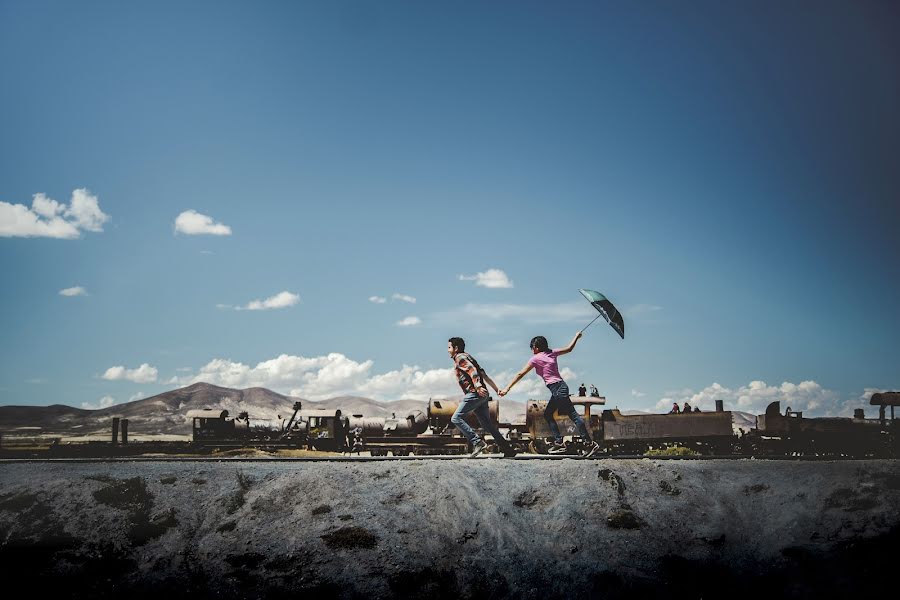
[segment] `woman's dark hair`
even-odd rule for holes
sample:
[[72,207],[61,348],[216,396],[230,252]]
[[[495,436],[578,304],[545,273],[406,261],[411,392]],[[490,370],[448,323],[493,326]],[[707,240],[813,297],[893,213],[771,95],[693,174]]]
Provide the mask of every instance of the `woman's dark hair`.
[[530,348],[537,348],[541,352],[547,352],[549,348],[547,340],[544,336],[535,336],[530,343]]
[[447,341],[460,352],[465,352],[465,341],[460,337],[452,337]]

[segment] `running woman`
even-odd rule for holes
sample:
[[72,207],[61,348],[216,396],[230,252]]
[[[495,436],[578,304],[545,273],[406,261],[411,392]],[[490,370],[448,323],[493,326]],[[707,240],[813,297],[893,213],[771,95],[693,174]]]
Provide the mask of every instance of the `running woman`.
[[583,334],[579,331],[567,347],[550,351],[546,337],[536,336],[531,340],[530,345],[533,355],[514,379],[505,389],[497,392],[502,398],[533,368],[550,390],[551,397],[543,414],[554,436],[554,441],[549,450],[550,454],[560,454],[566,452],[562,436],[553,415],[557,410],[562,414],[567,414],[575,424],[583,440],[588,444],[583,457],[590,457],[599,450],[599,444],[593,440],[582,418],[578,413],[570,399],[568,386],[560,375],[557,358],[572,351]]

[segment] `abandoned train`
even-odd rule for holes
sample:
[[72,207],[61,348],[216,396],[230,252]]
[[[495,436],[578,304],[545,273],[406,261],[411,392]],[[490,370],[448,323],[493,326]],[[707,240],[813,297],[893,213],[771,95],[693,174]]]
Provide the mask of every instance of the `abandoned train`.
[[[685,447],[700,454],[717,455],[760,455],[876,457],[898,456],[897,422],[894,417],[894,406],[900,405],[900,392],[874,393],[869,404],[880,407],[878,419],[865,419],[862,409],[857,409],[853,418],[809,418],[798,412],[788,410],[782,413],[779,401],[771,403],[763,415],[757,416],[757,426],[735,435],[732,414],[717,400],[715,412],[693,412],[685,414],[623,414],[617,409],[606,409],[594,414],[592,407],[605,404],[605,398],[573,397],[573,403],[583,408],[583,418],[606,455],[636,455],[673,446]],[[278,426],[254,425],[244,412],[235,419],[229,419],[227,411],[193,413],[194,444],[210,446],[236,444],[303,447],[330,452],[368,452],[374,456],[395,455],[462,454],[469,450],[467,441],[449,421],[458,406],[458,401],[431,399],[426,412],[414,411],[402,418],[366,417],[360,414],[344,415],[341,410],[302,410],[299,402],[295,404],[293,417]],[[543,417],[546,401],[528,401],[524,423],[502,423],[499,419],[499,400],[490,400],[490,417],[506,433],[507,439],[520,451],[546,453],[549,428]],[[570,454],[578,454],[584,445],[568,418],[556,412],[555,419],[566,436],[566,444]],[[477,428],[481,428],[471,413],[466,420]]]

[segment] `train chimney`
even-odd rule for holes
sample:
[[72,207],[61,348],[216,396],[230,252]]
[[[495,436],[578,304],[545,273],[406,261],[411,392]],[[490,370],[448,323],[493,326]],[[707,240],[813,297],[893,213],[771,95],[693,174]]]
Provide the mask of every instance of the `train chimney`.
[[120,419],[117,417],[112,417],[112,443],[115,445],[118,441],[119,423]]
[[723,400],[715,400],[715,411],[718,412],[724,412]]
[[129,419],[121,419],[121,441],[123,445],[128,444],[128,427]]
[[865,418],[864,413],[864,409],[860,408],[858,408],[854,410],[854,414],[853,418],[855,419],[859,419],[861,420]]

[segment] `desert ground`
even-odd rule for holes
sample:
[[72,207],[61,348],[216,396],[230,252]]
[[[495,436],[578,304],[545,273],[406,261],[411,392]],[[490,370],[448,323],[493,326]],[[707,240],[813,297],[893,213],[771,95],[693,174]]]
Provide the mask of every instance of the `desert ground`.
[[272,461],[42,463],[0,462],[0,556],[4,574],[40,582],[45,591],[63,591],[67,597],[154,596],[245,598],[326,596],[348,598],[668,598],[875,597],[892,579],[893,552],[900,540],[900,464],[896,461],[805,462],[752,460],[517,460],[459,459],[313,463]]

